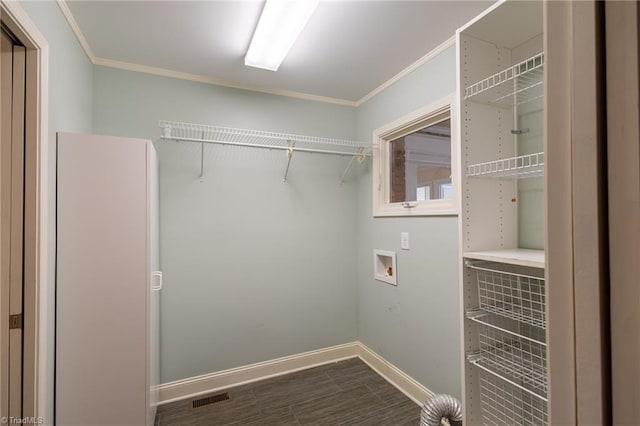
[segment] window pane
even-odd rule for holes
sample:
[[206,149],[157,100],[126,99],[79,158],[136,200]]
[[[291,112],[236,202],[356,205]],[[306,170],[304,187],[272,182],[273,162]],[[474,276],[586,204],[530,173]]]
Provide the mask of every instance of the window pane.
[[423,187],[418,187],[416,191],[416,201],[423,201],[431,199],[430,191],[430,187],[428,186],[421,186]]
[[406,174],[406,170],[405,137],[390,141],[390,157],[389,161],[391,162],[391,202],[415,201],[415,196],[411,197],[414,193],[410,191],[407,195]]
[[445,183],[447,184],[442,184],[440,188],[440,198],[444,199],[447,198],[452,198],[453,194],[452,193],[452,184],[450,183]]
[[[450,119],[431,125],[415,132],[397,139],[390,141],[390,151],[391,189],[390,194],[392,203],[411,201],[418,201],[452,197],[451,184],[451,142]],[[436,188],[432,192],[431,188]]]

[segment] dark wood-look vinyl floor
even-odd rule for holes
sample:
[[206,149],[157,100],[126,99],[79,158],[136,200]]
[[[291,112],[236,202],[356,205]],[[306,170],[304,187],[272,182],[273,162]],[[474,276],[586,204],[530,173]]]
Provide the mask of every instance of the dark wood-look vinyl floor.
[[229,426],[249,425],[254,426],[288,426],[311,425],[332,426],[336,425],[381,426],[419,426],[421,408],[357,358],[355,358],[228,389],[230,399],[192,409],[192,399],[204,399],[207,395],[159,406],[156,418],[156,426],[198,426],[202,425]]

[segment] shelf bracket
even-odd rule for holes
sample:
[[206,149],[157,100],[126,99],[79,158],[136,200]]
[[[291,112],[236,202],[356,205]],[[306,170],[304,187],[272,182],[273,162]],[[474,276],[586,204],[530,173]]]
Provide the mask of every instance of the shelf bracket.
[[162,133],[162,137],[165,138],[171,138],[171,132],[172,128],[170,124],[163,124],[161,125]]
[[204,182],[205,181],[204,164],[204,143],[201,143],[201,162],[200,166],[201,166],[200,176],[199,178],[200,182]]
[[292,158],[293,154],[293,148],[295,144],[295,142],[290,140],[288,140],[288,144],[289,148],[285,151],[285,153],[288,159],[284,174],[283,183],[287,183],[287,178]]
[[[205,179],[204,156],[204,147],[205,143],[203,141],[201,144],[201,162],[200,166],[201,166],[199,181],[204,183]],[[205,141],[205,132],[206,131],[202,130],[201,139]]]
[[359,164],[363,163],[366,158],[364,154],[364,148],[360,147],[357,154],[353,156],[352,156],[345,169],[340,178],[340,183],[343,184],[348,173],[352,166],[354,161],[355,161],[356,159]]
[[466,311],[466,317],[470,319],[480,318],[489,314],[486,312],[480,309],[473,309],[471,310]]

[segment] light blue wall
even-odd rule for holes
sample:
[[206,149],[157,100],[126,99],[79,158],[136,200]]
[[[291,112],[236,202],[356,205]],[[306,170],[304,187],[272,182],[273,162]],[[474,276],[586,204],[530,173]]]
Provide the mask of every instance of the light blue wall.
[[[336,182],[345,160],[300,154],[293,160],[290,183],[282,185],[281,176],[286,162],[282,153],[213,146],[206,146],[206,183],[198,182],[200,146],[157,141],[161,167],[161,221],[162,265],[167,282],[162,299],[161,380],[165,382],[358,339],[434,391],[460,394],[457,217],[372,219],[371,212],[371,175],[365,171],[356,182],[340,186]],[[94,132],[157,139],[157,121],[161,119],[369,140],[374,129],[455,91],[455,48],[449,49],[357,109],[291,99],[100,67],[96,67],[94,79]],[[397,250],[400,286],[395,288],[372,279],[372,251],[376,248]],[[412,248],[409,252],[399,250],[400,231],[410,231]]]
[[[336,182],[346,159],[303,155],[294,157],[288,185],[281,182],[285,161],[282,153],[210,146],[206,147],[207,182],[199,183],[199,146],[157,141],[161,167],[162,260],[166,284],[162,300],[162,382],[174,380],[359,339],[435,392],[459,393],[459,325],[457,271],[457,226],[455,217],[372,219],[371,214],[371,175],[367,172],[341,186]],[[368,140],[376,128],[454,91],[455,49],[449,49],[357,109],[268,95],[91,66],[55,2],[26,2],[22,5],[50,43],[50,141],[57,131],[88,132],[157,139],[159,119],[181,120],[199,123]],[[400,286],[395,288],[372,279],[372,248],[397,250]],[[55,202],[55,148],[50,145],[50,203]],[[53,287],[55,216],[50,216],[50,283]],[[412,248],[407,252],[399,249],[400,231],[410,231]],[[48,356],[53,366],[52,346]]]
[[158,120],[163,119],[224,126],[332,137],[355,138],[356,108],[287,98],[101,67],[96,67],[94,77],[94,133],[147,138],[155,140],[160,162],[161,262],[165,284],[161,297],[161,381],[166,382],[357,340],[356,255],[357,178],[340,186],[339,177],[348,159],[322,155],[294,154],[288,184],[282,182],[286,159],[283,153],[248,148],[205,146],[206,180],[200,183],[200,144],[159,141]]
[[[457,217],[372,218],[372,184],[370,171],[360,175],[358,186],[358,333],[361,341],[435,393],[449,393],[460,397],[460,322],[458,276],[458,232]],[[374,130],[450,94],[455,91],[455,47],[451,47],[358,108],[357,117],[357,135],[360,140],[371,140]],[[373,279],[373,249],[397,251],[398,286],[394,287]],[[404,231],[409,232],[411,247],[410,251],[400,250],[400,233]]]
[[[48,190],[49,200],[49,256],[48,263],[49,307],[48,312],[49,336],[54,336],[55,252],[55,214],[56,132],[60,131],[79,132],[92,132],[92,89],[93,67],[56,3],[48,1],[44,2],[29,1],[20,3],[49,44],[49,115],[48,119],[49,131],[48,139],[49,147],[49,186]],[[53,421],[53,380],[54,350],[53,339],[49,343],[47,358],[49,367],[48,392],[50,399],[48,403],[49,409],[45,420]]]

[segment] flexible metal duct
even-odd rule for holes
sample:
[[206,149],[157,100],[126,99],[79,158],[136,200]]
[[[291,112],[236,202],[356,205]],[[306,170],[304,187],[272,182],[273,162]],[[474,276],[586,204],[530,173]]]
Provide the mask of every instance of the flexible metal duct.
[[432,397],[425,402],[421,414],[421,426],[440,426],[443,418],[446,418],[449,422],[451,426],[462,426],[463,414],[461,404],[457,399],[452,396],[444,394],[440,394]]

